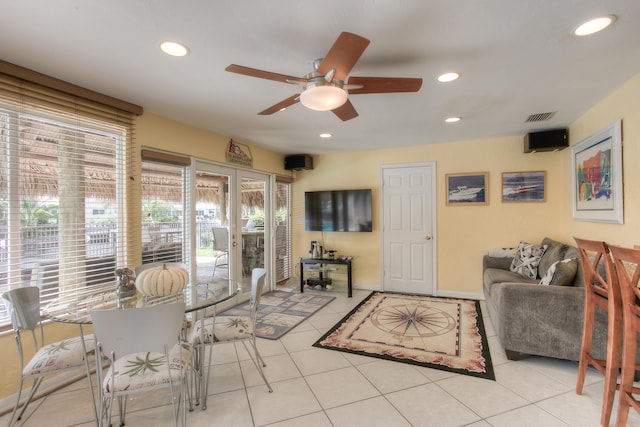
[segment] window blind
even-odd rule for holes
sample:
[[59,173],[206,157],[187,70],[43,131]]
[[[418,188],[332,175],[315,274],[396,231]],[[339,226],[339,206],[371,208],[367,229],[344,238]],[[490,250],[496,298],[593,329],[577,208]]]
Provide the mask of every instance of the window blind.
[[291,276],[291,217],[290,209],[291,205],[291,180],[286,178],[276,177],[276,211],[275,215],[276,219],[275,246],[275,272],[276,282],[279,283],[289,279]]
[[[64,292],[80,292],[85,287],[114,281],[114,271],[117,266],[128,265],[127,224],[127,194],[132,192],[129,177],[136,176],[133,161],[137,148],[134,142],[134,113],[85,98],[73,93],[75,86],[68,84],[59,87],[71,89],[66,92],[45,86],[46,76],[39,75],[38,83],[0,73],[0,238],[0,293],[13,288],[32,285],[40,287],[42,305]],[[4,305],[0,305],[0,328],[8,328],[9,322]]]
[[179,262],[188,264],[185,254],[190,246],[190,242],[188,238],[191,234],[185,232],[188,224],[185,215],[187,203],[187,171],[186,167],[190,162],[189,158],[142,150],[141,177],[141,207],[142,212],[141,225],[142,237],[141,242],[142,264],[146,264],[158,262]]

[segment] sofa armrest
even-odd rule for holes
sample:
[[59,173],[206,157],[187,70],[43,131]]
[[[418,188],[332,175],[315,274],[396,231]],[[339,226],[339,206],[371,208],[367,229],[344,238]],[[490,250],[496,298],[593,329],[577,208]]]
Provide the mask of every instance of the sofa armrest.
[[483,271],[489,268],[496,268],[505,270],[509,270],[511,264],[514,257],[492,257],[488,255],[483,255]]
[[[536,284],[514,283],[499,283],[500,338],[505,348],[514,351],[578,361],[580,348],[584,310],[584,289],[570,286],[545,286]],[[602,343],[600,339],[594,339],[594,347],[601,357]],[[597,313],[596,329],[600,329],[603,324],[599,317],[604,313]],[[596,332],[595,337],[606,336],[606,330]],[[603,322],[606,329],[606,316]]]

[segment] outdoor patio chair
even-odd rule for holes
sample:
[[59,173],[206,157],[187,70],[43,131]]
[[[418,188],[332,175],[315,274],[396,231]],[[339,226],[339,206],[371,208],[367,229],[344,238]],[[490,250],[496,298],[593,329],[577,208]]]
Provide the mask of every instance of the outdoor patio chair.
[[[213,227],[213,248],[215,256],[212,275],[212,279],[215,280],[215,272],[218,267],[228,268],[229,240],[229,230],[225,227]],[[227,261],[220,264],[218,263],[221,258],[227,259],[225,260]]]

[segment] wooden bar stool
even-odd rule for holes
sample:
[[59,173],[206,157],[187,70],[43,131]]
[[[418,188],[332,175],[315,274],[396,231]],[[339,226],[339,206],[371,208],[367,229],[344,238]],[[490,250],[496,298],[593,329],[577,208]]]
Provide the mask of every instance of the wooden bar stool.
[[[605,242],[574,238],[578,247],[584,276],[585,300],[583,331],[576,391],[577,395],[581,395],[587,368],[590,364],[604,375],[605,380],[601,418],[601,426],[608,426],[610,420],[617,382],[618,373],[621,363],[620,354],[622,341],[623,325],[621,294],[608,246]],[[591,347],[596,306],[608,313],[607,340],[607,349],[606,360],[596,359],[591,353]],[[599,266],[602,261],[604,265],[606,278],[602,276]]]
[[617,421],[616,426],[626,426],[630,405],[640,414],[640,403],[632,394],[640,394],[640,388],[633,386],[635,371],[639,368],[636,363],[638,334],[640,330],[640,291],[638,287],[640,283],[640,248],[631,249],[612,245],[610,248],[615,264],[618,280],[620,286],[622,299],[624,325],[622,363],[622,370]]

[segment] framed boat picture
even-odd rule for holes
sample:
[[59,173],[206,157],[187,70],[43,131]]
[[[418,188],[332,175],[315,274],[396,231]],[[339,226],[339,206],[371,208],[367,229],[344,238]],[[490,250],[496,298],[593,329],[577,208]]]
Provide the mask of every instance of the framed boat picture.
[[622,120],[617,120],[615,122],[571,147],[572,173],[572,194],[573,216],[575,220],[624,224],[623,207],[622,136]]
[[502,173],[502,202],[544,202],[546,199],[546,171],[528,171],[526,172],[508,172]]
[[488,205],[489,201],[489,172],[477,172],[473,173],[451,174],[445,175],[447,197],[446,206],[473,205]]

